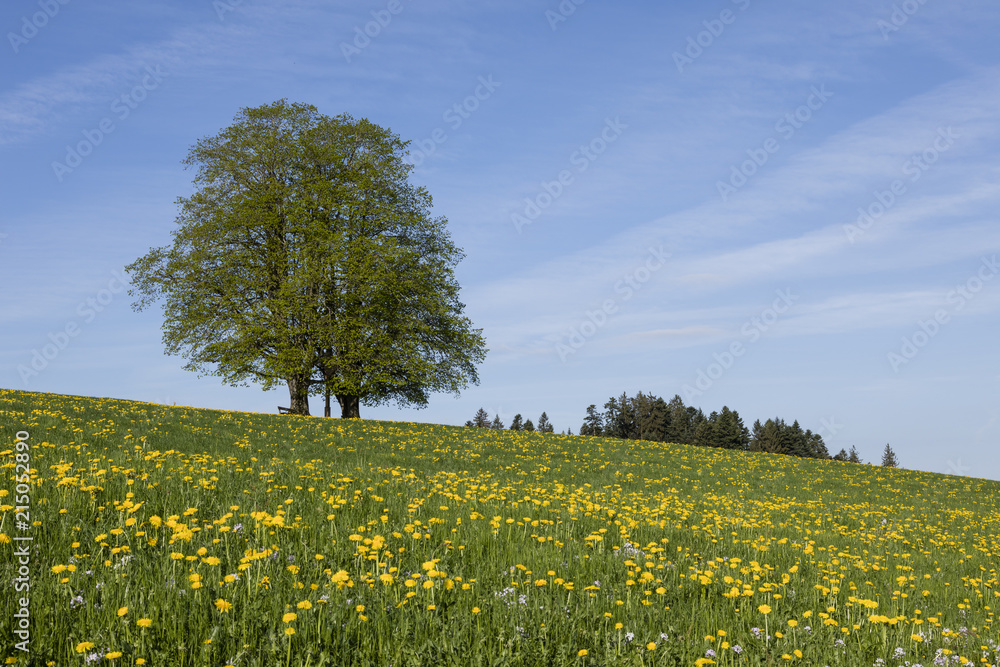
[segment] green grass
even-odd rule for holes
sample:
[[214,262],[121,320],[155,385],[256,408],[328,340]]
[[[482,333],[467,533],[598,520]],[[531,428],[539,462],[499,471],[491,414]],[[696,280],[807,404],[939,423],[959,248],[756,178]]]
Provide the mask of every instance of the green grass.
[[[844,463],[600,438],[516,433],[396,422],[351,421],[167,407],[152,404],[0,390],[5,443],[0,443],[0,464],[9,472],[0,491],[0,541],[8,554],[30,535],[30,655],[18,650],[10,620],[0,629],[0,656],[21,664],[274,665],[617,665],[772,664],[865,665],[998,663],[994,608],[1000,601],[1000,486],[997,482]],[[30,528],[16,527],[16,456],[30,454]],[[3,619],[13,619],[22,592],[2,596]],[[4,558],[0,571],[5,583],[16,577],[16,559]],[[15,433],[31,435],[19,453]]]

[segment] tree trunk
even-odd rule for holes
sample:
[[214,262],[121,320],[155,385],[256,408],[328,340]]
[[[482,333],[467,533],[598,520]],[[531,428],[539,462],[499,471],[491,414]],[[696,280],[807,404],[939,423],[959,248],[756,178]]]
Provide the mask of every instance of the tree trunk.
[[325,399],[324,418],[331,418],[331,393],[329,389],[325,389]]
[[293,378],[288,378],[287,382],[290,394],[290,401],[289,410],[291,414],[309,416],[308,388],[309,388],[308,382],[300,378],[297,377]]
[[342,411],[341,417],[345,419],[356,418],[360,419],[360,398],[357,396],[342,395],[338,394],[337,399],[341,407]]

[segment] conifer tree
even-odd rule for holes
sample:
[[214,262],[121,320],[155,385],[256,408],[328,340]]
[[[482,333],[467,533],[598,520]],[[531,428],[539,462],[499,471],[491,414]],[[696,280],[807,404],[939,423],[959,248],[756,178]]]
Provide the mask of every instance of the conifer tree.
[[632,400],[636,430],[635,437],[642,440],[661,442],[665,440],[668,431],[669,419],[669,413],[667,404],[663,399],[650,394],[639,392]]
[[554,429],[548,418],[544,410],[539,419],[537,427],[538,432],[543,433],[552,433]]
[[528,432],[535,432],[535,427],[532,421],[529,419],[524,422],[523,431]]
[[714,436],[715,446],[730,449],[746,450],[749,445],[749,433],[738,413],[724,406],[718,416],[714,426],[715,430]]
[[624,439],[634,438],[636,430],[635,423],[635,414],[631,399],[623,392],[622,396],[610,398],[606,404],[604,435]]
[[714,446],[715,440],[715,430],[711,418],[700,421],[695,430],[694,445],[703,446]]
[[814,433],[807,429],[805,433],[809,452],[808,456],[815,458],[826,459],[831,458],[824,442],[820,434]]
[[502,421],[499,416],[500,415],[495,415],[494,419],[490,425],[490,428],[497,430],[503,430],[505,427]]
[[884,450],[881,465],[884,467],[898,467],[898,461],[894,452],[888,443],[887,443]]
[[783,440],[784,422],[780,419],[768,419],[762,426],[758,419],[754,425],[752,438],[750,446],[751,451],[774,453],[785,453]]
[[694,413],[694,409],[685,406],[680,395],[676,395],[668,402],[667,407],[669,415],[667,432],[664,440],[670,442],[688,444],[692,444],[694,427],[692,420]]
[[587,406],[584,422],[580,429],[580,435],[599,436],[603,434],[603,417],[594,404]]
[[490,420],[488,414],[486,410],[481,407],[477,412],[473,419],[473,426],[480,428],[486,428],[490,426]]
[[519,413],[514,416],[510,426],[510,430],[515,431],[519,431],[523,430],[522,416]]

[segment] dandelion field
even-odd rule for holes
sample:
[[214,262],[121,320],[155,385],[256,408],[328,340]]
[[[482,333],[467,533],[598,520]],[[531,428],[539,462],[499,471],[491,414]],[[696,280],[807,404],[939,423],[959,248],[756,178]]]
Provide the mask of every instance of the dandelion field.
[[[996,665],[1000,660],[995,610],[1000,603],[1000,482],[837,462],[636,441],[414,424],[255,414],[0,390],[1,441],[0,538],[2,579],[0,661],[24,665],[635,665]],[[30,433],[30,530],[15,528],[16,432]],[[23,535],[31,535],[30,591],[14,593],[17,560],[10,557]],[[12,621],[21,597],[30,597],[31,651],[19,651]]]

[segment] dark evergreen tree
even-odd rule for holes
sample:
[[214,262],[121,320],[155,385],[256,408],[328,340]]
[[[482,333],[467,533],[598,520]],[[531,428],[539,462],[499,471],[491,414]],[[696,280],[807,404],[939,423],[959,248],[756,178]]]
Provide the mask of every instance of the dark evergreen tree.
[[762,426],[758,420],[755,422],[750,447],[750,451],[773,453],[788,453],[784,451],[785,427],[784,422],[779,419],[768,419]]
[[898,460],[894,452],[888,443],[887,443],[884,450],[881,465],[884,467],[898,467]]
[[834,460],[843,461],[848,461],[848,454],[846,450],[842,448],[837,454],[832,457]]
[[807,445],[809,452],[808,456],[821,459],[827,459],[831,458],[821,436],[817,433],[813,433],[807,429],[805,433],[806,437]]
[[603,435],[603,417],[594,404],[587,406],[586,415],[583,424],[580,429],[580,435],[597,436]]
[[852,446],[848,454],[848,461],[854,463],[862,463],[858,452],[854,446]]
[[780,421],[782,449],[781,453],[794,456],[805,457],[809,455],[809,451],[806,436],[796,419],[791,426],[786,425],[783,421]]
[[679,395],[675,395],[667,404],[668,419],[665,440],[669,442],[689,444],[692,442],[691,423],[691,415],[688,411]]
[[663,399],[650,394],[639,392],[632,400],[635,424],[635,437],[642,440],[661,442],[666,440],[668,430],[669,416],[667,404]]
[[761,443],[764,437],[764,427],[758,418],[754,423],[751,429],[750,444],[749,449],[756,452],[763,451],[761,448]]
[[[694,440],[693,444],[699,446],[715,446],[715,429],[711,418],[700,421],[695,430]],[[717,414],[713,413],[713,418]]]
[[503,430],[505,427],[502,421],[499,416],[500,415],[495,415],[494,419],[490,425],[490,428],[497,430]]
[[510,430],[515,431],[519,431],[523,430],[522,416],[519,413],[514,416],[510,426]]
[[468,428],[472,428],[475,427],[474,422],[473,424],[472,420],[468,420],[465,424],[464,426]]
[[624,439],[634,438],[636,431],[634,411],[631,401],[624,392],[620,397],[612,397],[605,405],[605,430],[604,435]]
[[539,419],[537,427],[537,431],[541,433],[552,433],[554,429],[548,418],[544,410]]
[[532,421],[529,419],[524,422],[523,431],[528,432],[535,432],[535,427]]
[[700,408],[696,408],[692,406],[687,406],[685,410],[688,416],[687,421],[686,431],[681,442],[685,444],[694,444],[695,440],[695,433],[699,424],[707,418],[704,413]]
[[473,419],[473,426],[480,428],[486,428],[490,426],[490,419],[486,410],[481,407],[477,412]]
[[738,413],[724,405],[714,424],[714,444],[719,447],[729,449],[745,450],[749,447],[750,435]]

